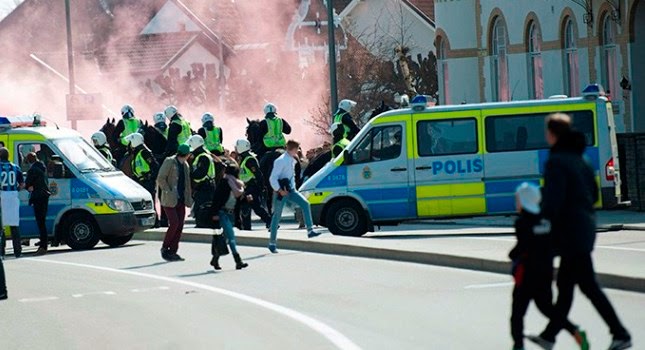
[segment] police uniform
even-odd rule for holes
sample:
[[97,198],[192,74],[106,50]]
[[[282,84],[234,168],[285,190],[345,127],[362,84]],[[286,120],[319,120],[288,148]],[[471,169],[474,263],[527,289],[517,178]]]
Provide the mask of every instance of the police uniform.
[[224,154],[224,149],[222,145],[223,139],[223,133],[222,128],[218,127],[213,127],[212,131],[203,127],[198,130],[198,134],[204,139],[206,149],[213,154],[220,156]]
[[245,186],[245,194],[253,196],[252,202],[243,202],[241,210],[241,224],[243,230],[251,230],[251,209],[255,212],[268,227],[270,226],[271,218],[266,209],[263,203],[266,196],[265,181],[256,157],[251,153],[247,151],[240,155],[241,162],[240,165],[240,180],[244,182]]
[[286,147],[286,140],[284,134],[290,134],[291,130],[291,126],[284,120],[273,113],[269,113],[263,121],[260,126],[263,137],[263,141],[264,145],[267,149],[272,150]]
[[144,145],[140,145],[133,150],[133,156],[131,165],[133,174],[137,182],[147,190],[149,191],[154,199],[156,190],[155,187],[155,182],[158,170],[158,164],[150,150]]
[[205,206],[206,203],[212,200],[214,193],[214,181],[216,174],[216,168],[211,153],[209,152],[202,146],[196,149],[193,153],[194,158],[191,167],[190,177],[193,184],[193,194],[194,204],[193,209],[196,220],[196,226],[198,227],[208,228],[209,224],[200,219],[204,217],[202,214],[204,210],[208,210]]
[[337,156],[343,152],[345,148],[349,145],[350,141],[346,138],[339,139],[333,146],[331,151],[331,155],[332,159],[336,158]]
[[20,219],[19,212],[20,205],[19,192],[20,188],[24,182],[23,178],[23,174],[19,166],[9,162],[0,162],[0,198],[2,225],[2,245],[0,248],[0,253],[4,255],[6,243],[5,242],[4,227],[9,226],[11,232],[14,254],[17,258],[21,255],[22,249],[19,228]]
[[168,137],[167,135],[168,142],[166,148],[166,156],[171,156],[175,154],[179,145],[186,143],[188,139],[192,136],[192,132],[191,127],[189,122],[178,116],[174,116],[172,119],[168,129]]
[[121,120],[123,126],[123,130],[120,134],[120,140],[123,146],[127,146],[129,142],[125,140],[126,137],[132,134],[140,131],[142,124],[140,120],[135,118],[125,118]]
[[104,146],[99,146],[97,149],[110,163],[115,164],[115,162],[112,155],[111,150],[108,145],[102,145]]
[[334,118],[334,123],[338,123],[342,124],[345,130],[344,137],[348,139],[348,140],[352,140],[360,130],[353,120],[350,114],[346,110],[340,109],[335,113]]

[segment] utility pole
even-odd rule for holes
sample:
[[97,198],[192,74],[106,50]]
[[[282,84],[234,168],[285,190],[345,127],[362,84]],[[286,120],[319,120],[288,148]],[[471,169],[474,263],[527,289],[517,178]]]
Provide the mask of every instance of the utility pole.
[[[73,53],[72,40],[71,21],[70,0],[65,0],[66,25],[67,39],[68,68],[69,92],[70,96],[75,94],[75,79],[74,68]],[[76,120],[71,120],[71,127],[76,130],[77,124]]]
[[335,34],[334,17],[333,4],[333,0],[327,0],[328,28],[328,32],[329,64],[330,86],[331,95],[330,104],[332,120],[333,123],[333,115],[335,111],[338,104],[337,88],[336,69],[336,57]]

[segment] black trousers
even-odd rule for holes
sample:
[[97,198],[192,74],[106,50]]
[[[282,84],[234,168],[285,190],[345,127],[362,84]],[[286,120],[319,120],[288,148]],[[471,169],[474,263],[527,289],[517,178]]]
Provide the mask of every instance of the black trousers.
[[48,241],[48,234],[46,224],[46,219],[48,208],[48,204],[49,198],[45,197],[43,198],[35,198],[31,200],[37,225],[39,230],[40,242],[40,247],[47,247]]
[[243,230],[251,230],[251,210],[257,214],[266,225],[270,225],[271,219],[270,215],[269,215],[264,203],[265,203],[264,197],[259,187],[256,184],[250,183],[249,184],[246,190],[246,194],[250,194],[253,198],[253,202],[243,202],[240,209],[241,213],[241,225]]
[[5,275],[4,271],[3,262],[1,258],[0,259],[0,295],[6,294],[7,292]]
[[[575,285],[578,285],[580,289],[592,303],[605,322],[609,327],[611,332],[615,338],[628,338],[629,334],[620,321],[613,307],[597,282],[592,260],[590,253],[567,256],[563,256],[561,260],[557,282],[558,288],[558,296],[555,308],[561,319],[567,317],[572,305]],[[553,341],[563,326],[556,320],[552,319],[542,334],[542,337],[548,340]]]
[[[523,348],[524,331],[524,317],[527,311],[529,304],[533,300],[541,313],[550,319],[558,318],[558,315],[553,304],[552,284],[553,274],[553,259],[548,257],[525,257],[514,264],[513,274],[515,281],[515,286],[513,292],[511,323],[511,334],[516,348]],[[573,334],[577,327],[567,320],[557,322]]]
[[[22,252],[22,247],[20,234],[19,227],[15,226],[10,226],[10,230],[14,252],[14,256],[20,256]],[[0,247],[0,251],[1,255],[5,256],[5,250],[6,246],[4,229],[0,227],[1,234],[0,241],[1,239]]]

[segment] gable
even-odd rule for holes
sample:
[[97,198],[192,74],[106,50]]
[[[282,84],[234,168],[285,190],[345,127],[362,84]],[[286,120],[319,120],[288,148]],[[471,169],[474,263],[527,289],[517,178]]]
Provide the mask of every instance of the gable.
[[143,29],[140,34],[144,35],[149,34],[153,34],[172,33],[184,31],[200,31],[202,30],[198,24],[197,24],[183,11],[172,1],[167,1],[147,25]]

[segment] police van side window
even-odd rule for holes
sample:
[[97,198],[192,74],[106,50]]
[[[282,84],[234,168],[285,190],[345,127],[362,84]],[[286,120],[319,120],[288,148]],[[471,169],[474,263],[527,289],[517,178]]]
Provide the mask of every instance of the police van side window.
[[400,126],[388,126],[386,127],[375,127],[364,137],[356,148],[352,151],[352,159],[353,163],[363,163],[393,159],[399,158],[401,153],[402,129]]
[[478,152],[477,123],[476,119],[472,118],[466,119],[437,120],[429,121],[421,121],[417,123],[418,150],[419,156],[423,157],[432,156],[439,156],[463,154],[472,154]]
[[65,167],[60,158],[53,151],[50,147],[45,144],[33,143],[27,143],[18,145],[18,164],[23,172],[27,172],[31,166],[26,161],[26,155],[32,152],[36,154],[37,159],[43,163],[47,170],[47,176],[50,178],[66,178],[73,177],[72,173]]
[[[545,122],[548,113],[541,113],[537,114],[528,114],[509,116],[499,116],[487,117],[485,121],[486,141],[487,152],[504,152],[525,151],[543,149],[549,148],[544,136]],[[591,111],[575,111],[573,112],[564,112],[572,117],[573,127],[584,134],[587,146],[591,146],[595,144],[593,114]]]

